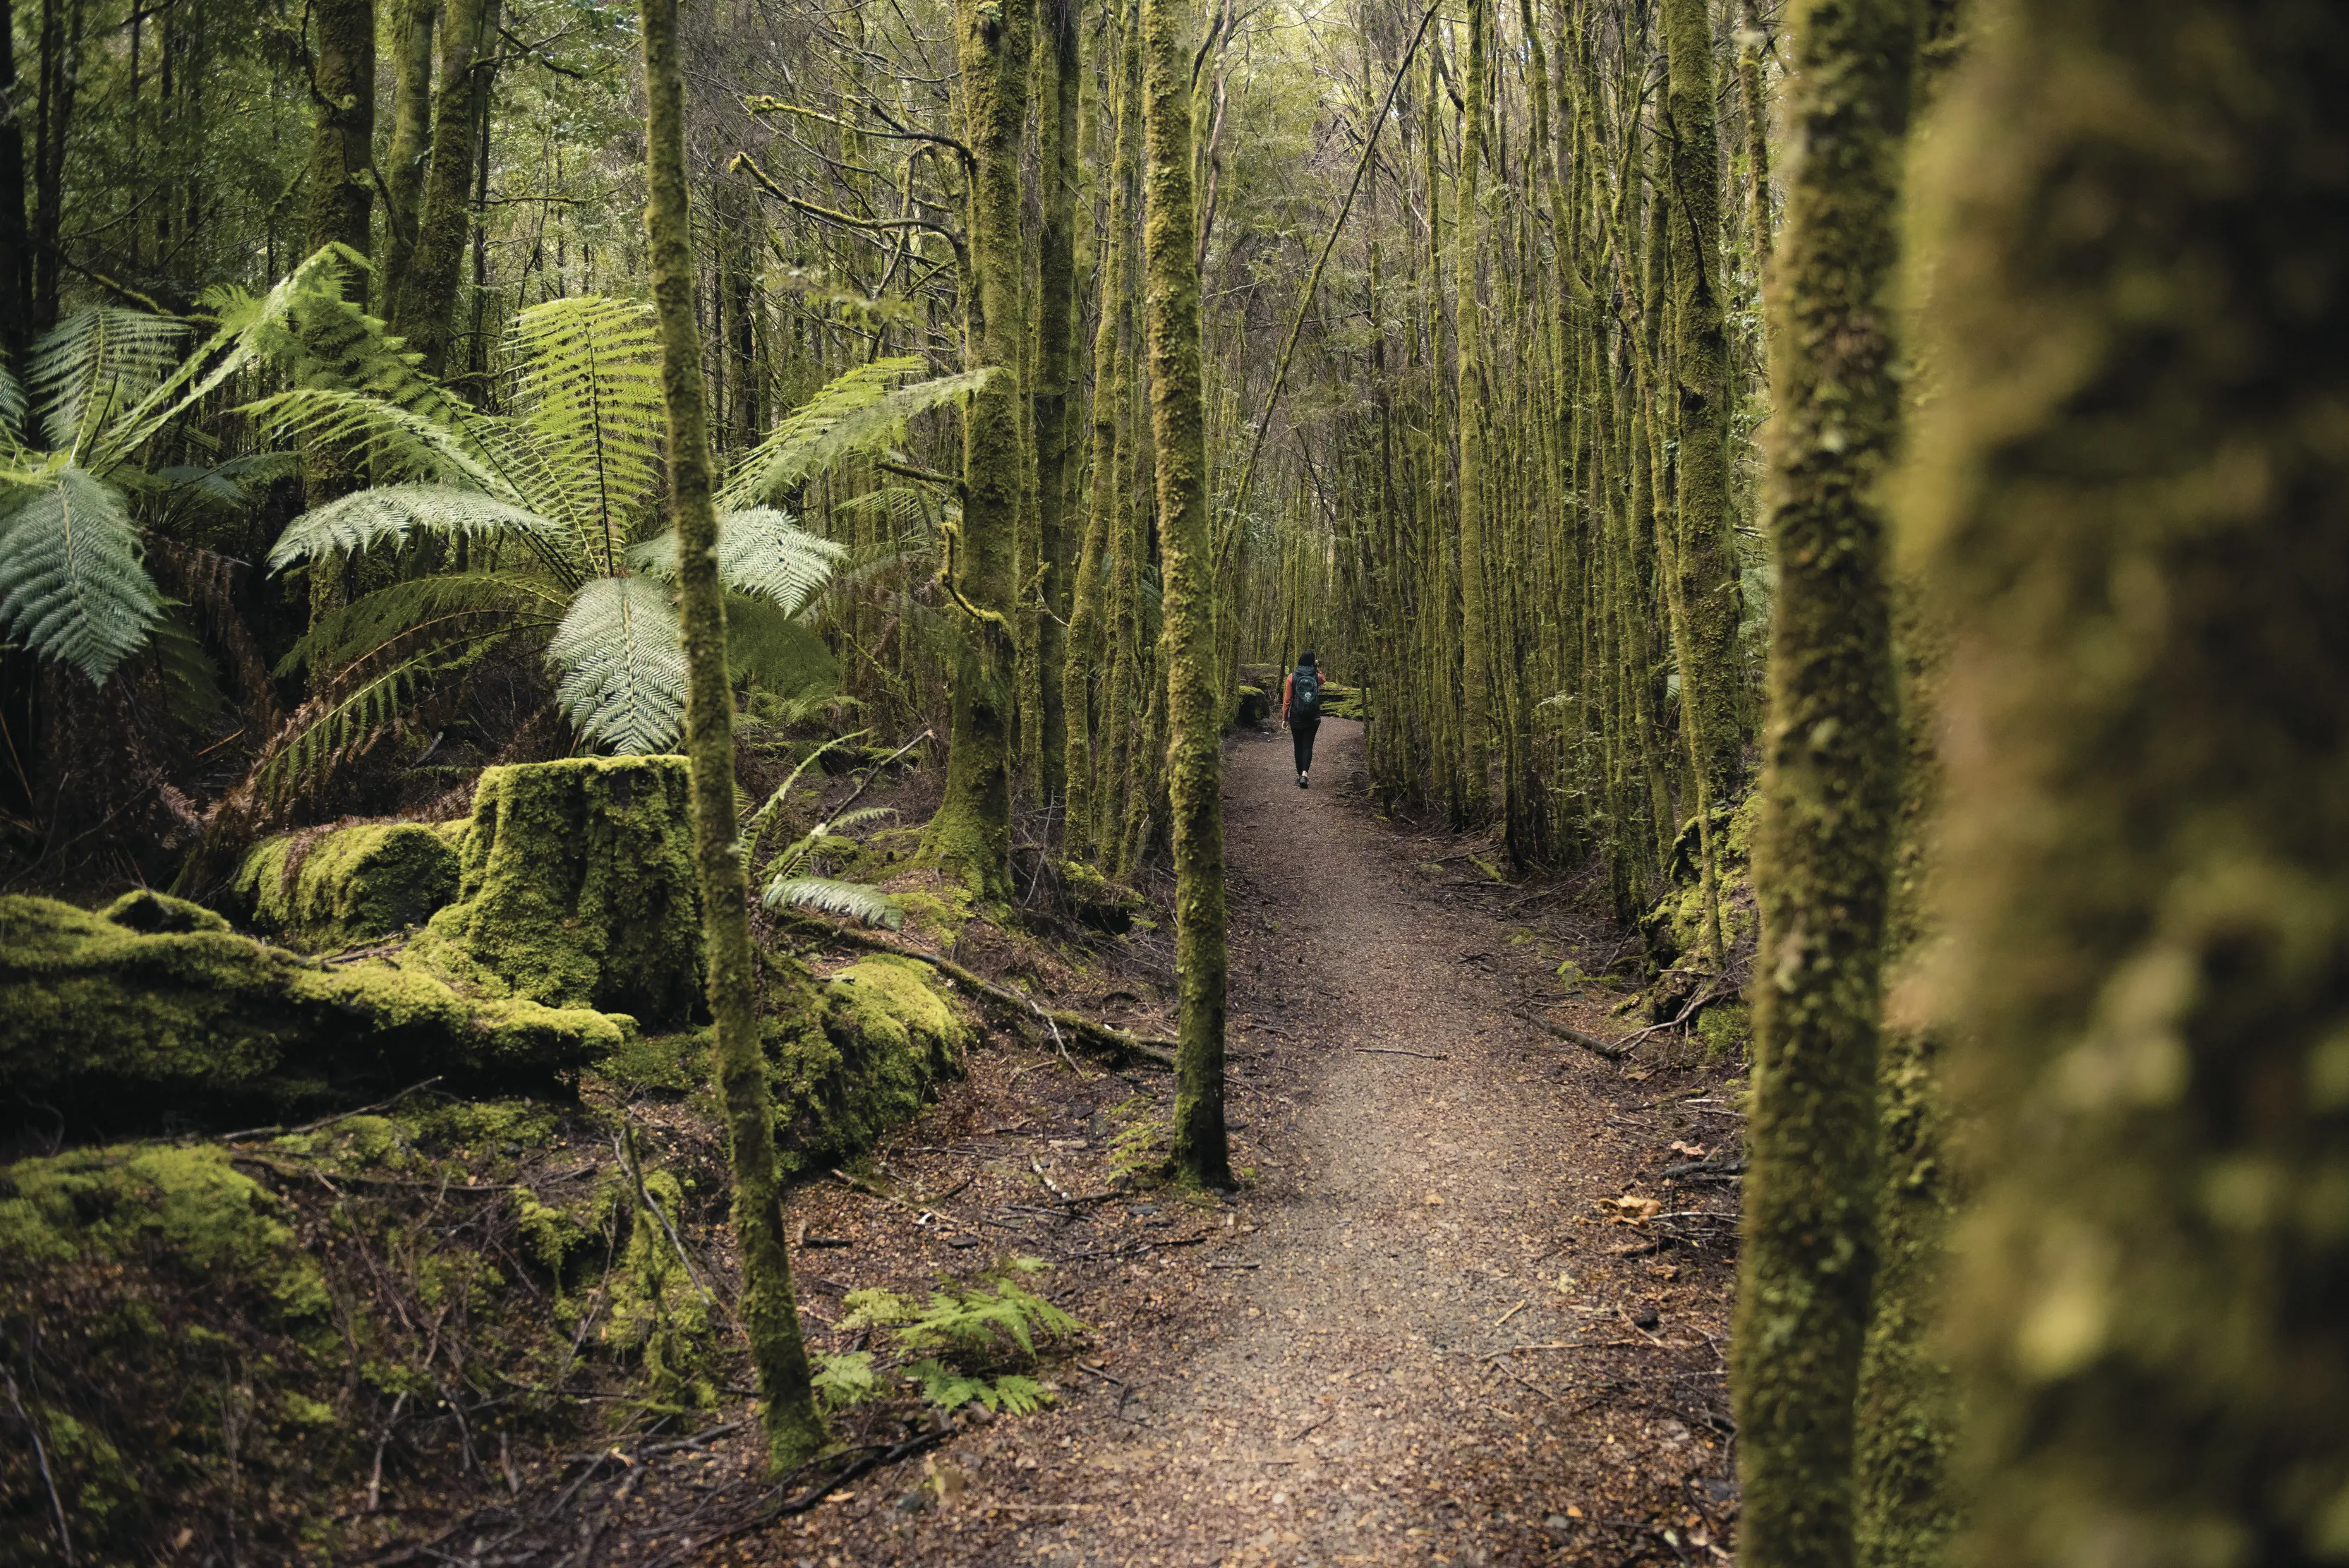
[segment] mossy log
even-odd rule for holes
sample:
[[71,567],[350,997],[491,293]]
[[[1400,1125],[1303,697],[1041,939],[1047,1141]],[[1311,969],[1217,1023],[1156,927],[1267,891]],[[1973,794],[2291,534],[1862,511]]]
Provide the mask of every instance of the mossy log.
[[924,966],[911,960],[876,955],[837,971],[821,984],[824,1011],[818,1029],[797,1018],[770,1021],[765,1045],[773,1083],[778,1166],[787,1178],[823,1168],[871,1146],[885,1131],[916,1118],[930,1086],[957,1073],[976,1032],[957,1004],[938,989]]
[[103,915],[38,897],[0,898],[0,1097],[117,1119],[143,1106],[316,1103],[346,1085],[440,1073],[501,1077],[566,1071],[625,1041],[631,1022],[594,1011],[549,1008],[526,1000],[471,1001],[423,970],[378,961],[331,966],[233,932],[218,914],[181,901],[146,893],[129,895]]
[[463,838],[457,899],[433,916],[409,952],[492,995],[524,998],[552,1006],[590,1007],[651,1019],[681,1018],[701,1003],[704,948],[694,869],[686,763],[680,756],[580,758],[486,769],[477,787],[471,823]]
[[267,839],[249,852],[231,883],[231,909],[241,920],[298,950],[326,953],[364,943],[422,924],[458,896],[460,884],[460,851],[468,823],[429,825],[410,823],[368,824],[333,830],[284,835]]

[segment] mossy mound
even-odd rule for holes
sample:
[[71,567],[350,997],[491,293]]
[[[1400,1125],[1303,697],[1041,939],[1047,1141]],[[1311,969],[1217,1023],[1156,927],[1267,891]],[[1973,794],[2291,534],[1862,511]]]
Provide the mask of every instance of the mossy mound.
[[1320,685],[1321,699],[1320,711],[1322,717],[1363,722],[1369,719],[1366,692],[1363,688],[1325,680]]
[[1267,722],[1273,717],[1273,704],[1266,691],[1260,686],[1243,684],[1236,687],[1230,728],[1248,728]]
[[557,1010],[518,1000],[471,1002],[429,973],[378,961],[330,967],[228,930],[216,915],[175,899],[138,893],[113,907],[129,924],[50,899],[0,897],[0,1097],[91,1112],[112,1124],[162,1106],[176,1112],[254,1103],[289,1107],[326,1099],[338,1088],[441,1073],[481,1076],[542,1075],[569,1069],[623,1043],[629,1023],[586,1010]]
[[[1671,887],[1639,922],[1652,956],[1667,964],[1706,947],[1705,915],[1702,871],[1702,838],[1698,821],[1692,815],[1676,837],[1669,870]],[[1711,825],[1717,840],[1720,900],[1725,945],[1733,950],[1756,932],[1757,908],[1751,878],[1751,839],[1759,820],[1762,797],[1757,790],[1733,807],[1726,804],[1713,807]]]
[[362,825],[326,832],[282,835],[264,841],[249,853],[232,880],[232,896],[237,911],[249,924],[303,951],[333,951],[381,938],[423,922],[459,894],[460,877],[460,838],[442,825],[393,823]]
[[787,1176],[823,1167],[869,1147],[884,1131],[917,1116],[928,1087],[959,1070],[963,1054],[973,1039],[973,1029],[926,965],[911,960],[875,955],[833,973],[823,985],[823,1014],[818,1028],[798,1019],[778,1019],[770,1023],[766,1046],[773,1087],[780,1161]]
[[458,898],[436,914],[408,950],[410,959],[436,967],[489,995],[516,997],[558,1007],[589,1007],[655,1020],[677,1020],[696,1010],[702,992],[703,950],[692,848],[687,763],[676,755],[574,759],[484,770],[460,852]]

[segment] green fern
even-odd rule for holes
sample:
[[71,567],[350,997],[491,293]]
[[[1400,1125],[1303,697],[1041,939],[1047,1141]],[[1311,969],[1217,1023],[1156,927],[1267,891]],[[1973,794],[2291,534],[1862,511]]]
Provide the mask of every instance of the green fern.
[[910,418],[978,390],[995,371],[985,369],[905,384],[926,367],[921,358],[906,357],[880,359],[851,369],[826,385],[779,425],[739,463],[719,499],[722,511],[781,503],[797,484],[849,453],[886,446]]
[[688,673],[677,618],[667,591],[647,577],[599,577],[582,587],[547,646],[547,659],[563,672],[555,695],[565,715],[581,732],[624,753],[667,752],[681,731]]
[[820,1355],[815,1357],[817,1367],[812,1379],[815,1393],[827,1410],[835,1410],[864,1403],[879,1396],[883,1386],[874,1366],[874,1357],[869,1351],[837,1355]]
[[162,596],[142,564],[140,539],[118,492],[85,470],[63,463],[61,452],[37,468],[0,471],[0,626],[36,653],[77,668],[95,684],[103,684],[116,667],[140,649],[162,617]]
[[[845,551],[843,546],[802,530],[789,514],[770,506],[729,513],[721,520],[718,554],[720,576],[733,591],[760,597],[789,615],[795,615],[824,583]],[[630,563],[639,570],[673,581],[677,571],[676,535],[665,534],[632,550]]]
[[832,878],[802,876],[775,878],[766,887],[761,899],[769,909],[792,908],[847,916],[864,923],[896,929],[903,926],[903,910],[897,899],[867,885]]
[[660,348],[655,316],[645,306],[597,296],[582,296],[546,302],[522,312],[513,332],[520,422],[553,477],[552,492],[534,498],[568,521],[604,573],[616,571],[622,550],[647,514],[659,484],[665,415],[660,381]]

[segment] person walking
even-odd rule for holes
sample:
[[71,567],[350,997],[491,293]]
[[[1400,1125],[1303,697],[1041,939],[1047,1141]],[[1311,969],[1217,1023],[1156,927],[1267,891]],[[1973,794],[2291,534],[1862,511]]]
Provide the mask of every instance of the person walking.
[[1283,723],[1291,732],[1299,789],[1309,788],[1309,775],[1314,744],[1321,712],[1321,679],[1313,651],[1304,652],[1298,666],[1285,680],[1281,711]]

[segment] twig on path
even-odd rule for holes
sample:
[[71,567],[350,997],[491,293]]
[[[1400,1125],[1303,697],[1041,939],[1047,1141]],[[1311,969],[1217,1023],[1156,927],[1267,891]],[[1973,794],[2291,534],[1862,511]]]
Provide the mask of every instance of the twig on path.
[[1400,1048],[1354,1047],[1354,1051],[1359,1054],[1397,1054],[1440,1061],[1450,1060],[1448,1054],[1432,1054]]
[[1334,1418],[1336,1412],[1332,1410],[1325,1414],[1301,1429],[1290,1441],[1299,1441]]
[[990,1001],[1030,1021],[1061,1029],[1101,1050],[1171,1067],[1174,1066],[1174,1041],[1140,1036],[1064,1010],[1050,1009],[946,957],[913,945],[895,942],[804,912],[793,912],[789,920],[823,930],[828,938],[850,945],[924,963]]
[[1530,1304],[1530,1298],[1521,1301],[1502,1315],[1491,1327],[1495,1330],[1504,1325],[1524,1310]]
[[1259,1269],[1261,1264],[1255,1262],[1213,1262],[1206,1265],[1212,1270],[1226,1270],[1252,1271]]
[[1555,1023],[1522,1010],[1516,1010],[1515,1015],[1543,1029],[1557,1037],[1581,1047],[1609,1062],[1620,1062],[1630,1054],[1632,1044],[1611,1042]]
[[1526,1380],[1510,1366],[1492,1362],[1488,1359],[1486,1365],[1495,1370],[1499,1371],[1547,1402],[1556,1402],[1555,1397]]

